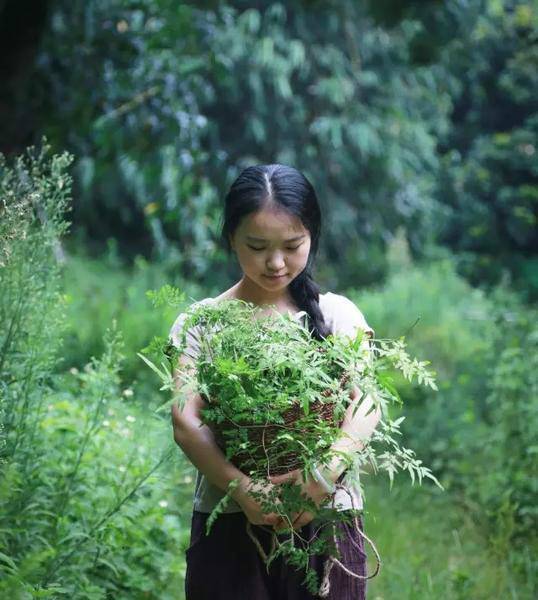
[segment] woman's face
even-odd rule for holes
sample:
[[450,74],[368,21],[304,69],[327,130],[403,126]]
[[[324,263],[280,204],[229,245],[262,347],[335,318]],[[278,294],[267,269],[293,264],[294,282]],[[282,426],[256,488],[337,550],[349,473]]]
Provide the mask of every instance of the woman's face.
[[[276,292],[288,286],[292,280],[300,274],[306,266],[310,250],[311,240],[310,233],[303,225],[299,218],[281,209],[272,207],[263,209],[244,218],[230,240],[244,274],[251,281],[269,292]],[[272,274],[280,277],[271,278]]]

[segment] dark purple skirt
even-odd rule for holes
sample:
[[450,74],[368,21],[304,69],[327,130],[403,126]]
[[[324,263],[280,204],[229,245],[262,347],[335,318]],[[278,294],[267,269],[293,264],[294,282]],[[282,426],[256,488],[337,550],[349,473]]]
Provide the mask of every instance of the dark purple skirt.
[[[247,518],[243,512],[220,514],[213,524],[209,536],[205,536],[205,526],[209,513],[193,511],[190,546],[186,552],[186,578],[185,582],[186,600],[313,600],[319,596],[310,594],[303,583],[305,572],[287,564],[283,556],[279,556],[269,565],[269,573],[254,543],[246,531]],[[336,526],[342,530],[338,544],[342,564],[357,575],[366,576],[366,556],[363,539],[354,524],[340,523]],[[330,586],[328,600],[364,600],[366,596],[366,579],[353,578],[335,564],[331,569],[329,578]],[[267,553],[270,549],[272,531],[270,527],[251,525],[251,529]],[[310,560],[310,567],[316,569],[319,584],[322,580],[326,555],[314,555]],[[318,527],[312,522],[298,530],[303,538],[311,539]],[[357,521],[359,528],[363,531],[363,521],[359,514]]]

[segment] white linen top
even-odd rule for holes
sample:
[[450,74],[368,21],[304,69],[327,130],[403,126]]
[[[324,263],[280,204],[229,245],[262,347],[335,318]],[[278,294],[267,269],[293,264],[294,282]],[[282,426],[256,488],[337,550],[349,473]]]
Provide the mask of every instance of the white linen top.
[[[362,313],[354,303],[345,296],[329,292],[319,295],[319,303],[325,322],[333,335],[345,335],[354,338],[358,329],[363,330],[370,337],[374,335],[374,331],[367,323]],[[197,470],[197,475],[194,493],[193,510],[210,513],[218,502],[226,494],[221,489],[209,482],[201,472]],[[200,331],[199,325],[188,329],[186,340],[187,347],[183,352],[195,360],[200,347],[199,339]],[[171,328],[169,337],[174,346],[179,347],[180,334],[187,315],[183,311],[177,317]],[[338,510],[344,510],[352,508],[351,498],[344,490],[338,489],[335,494],[334,501],[334,507]],[[363,509],[363,500],[359,490],[352,487],[348,489],[353,497],[353,503],[356,509]],[[227,513],[240,512],[242,508],[231,498],[223,512]],[[205,303],[214,303],[217,299],[209,297],[192,304],[192,307]],[[288,313],[297,319],[303,319],[305,315],[304,311],[293,313]]]

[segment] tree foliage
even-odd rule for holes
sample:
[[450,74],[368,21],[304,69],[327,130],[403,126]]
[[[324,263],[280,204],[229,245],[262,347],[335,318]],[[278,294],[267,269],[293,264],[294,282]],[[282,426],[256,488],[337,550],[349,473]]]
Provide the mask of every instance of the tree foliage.
[[259,9],[221,3],[205,6],[150,0],[133,3],[105,0],[55,3],[38,62],[36,91],[41,96],[44,127],[54,142],[68,147],[77,155],[75,221],[93,237],[118,236],[127,244],[145,240],[158,256],[180,261],[184,273],[201,277],[222,259],[216,238],[222,194],[240,168],[252,162],[286,162],[301,168],[315,183],[326,218],[325,258],[345,255],[343,278],[353,275],[361,265],[364,281],[374,280],[384,271],[383,247],[398,224],[405,224],[415,250],[421,249],[434,223],[433,175],[436,165],[435,138],[443,130],[444,91],[432,65],[411,70],[408,44],[418,26],[406,21],[389,33],[354,3],[262,3]]
[[[332,288],[352,279],[359,285],[376,281],[386,273],[386,245],[402,226],[415,256],[425,254],[432,243],[443,243],[458,252],[461,271],[475,283],[493,283],[507,273],[532,298],[536,296],[536,173],[537,17],[535,4],[518,0],[476,0],[448,3],[410,1],[357,3],[350,0],[306,2],[196,2],[98,0],[71,2],[59,0],[51,4],[33,76],[18,95],[39,116],[40,128],[59,146],[76,154],[74,224],[95,241],[117,236],[126,252],[143,245],[148,256],[166,258],[185,275],[203,281],[216,269],[223,282],[231,275],[217,237],[223,193],[241,168],[254,162],[284,162],[305,171],[317,188],[326,220],[320,255],[320,277]],[[339,258],[339,274],[327,267]]]
[[467,13],[460,14],[464,34],[449,45],[443,60],[450,75],[452,106],[449,131],[440,141],[442,157],[436,196],[449,211],[439,240],[453,249],[459,257],[459,270],[475,284],[485,282],[494,283],[507,276],[530,301],[538,297],[538,264],[536,256],[538,245],[538,224],[536,207],[538,199],[538,163],[536,158],[538,133],[538,17],[535,3],[489,1],[464,24]]

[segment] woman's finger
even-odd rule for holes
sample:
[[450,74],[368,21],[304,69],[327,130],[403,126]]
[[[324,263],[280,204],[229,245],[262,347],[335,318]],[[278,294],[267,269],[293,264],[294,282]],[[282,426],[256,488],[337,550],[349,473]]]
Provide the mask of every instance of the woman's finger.
[[274,513],[268,513],[270,514],[265,514],[263,515],[264,523],[265,524],[273,526],[273,527],[277,525],[281,520],[280,516],[278,514]]
[[176,402],[171,405],[171,411],[172,423],[176,423],[174,422],[177,421],[180,415],[179,414],[179,408]]
[[289,514],[285,513],[279,513],[279,521],[273,526],[276,531],[289,530],[293,528],[293,521],[297,518],[298,514],[297,512]]
[[292,522],[292,524],[295,529],[297,524],[298,523],[299,523],[301,519],[302,515],[304,515],[305,511],[304,510],[294,515]]
[[290,529],[297,530],[308,524],[309,522],[313,520],[314,516],[313,514],[307,511],[302,511],[291,515],[289,520],[285,520],[281,518],[281,522],[272,526],[277,532]]
[[269,476],[269,481],[273,484],[279,484],[284,483],[291,480],[296,480],[298,471],[297,469],[289,472],[281,475]]
[[294,530],[297,530],[301,528],[309,523],[313,520],[314,516],[313,514],[307,511],[303,511],[298,518],[294,521],[293,526]]
[[279,521],[274,525],[273,526],[274,530],[278,532],[292,529],[291,523],[291,519],[288,520],[287,518],[280,517]]

